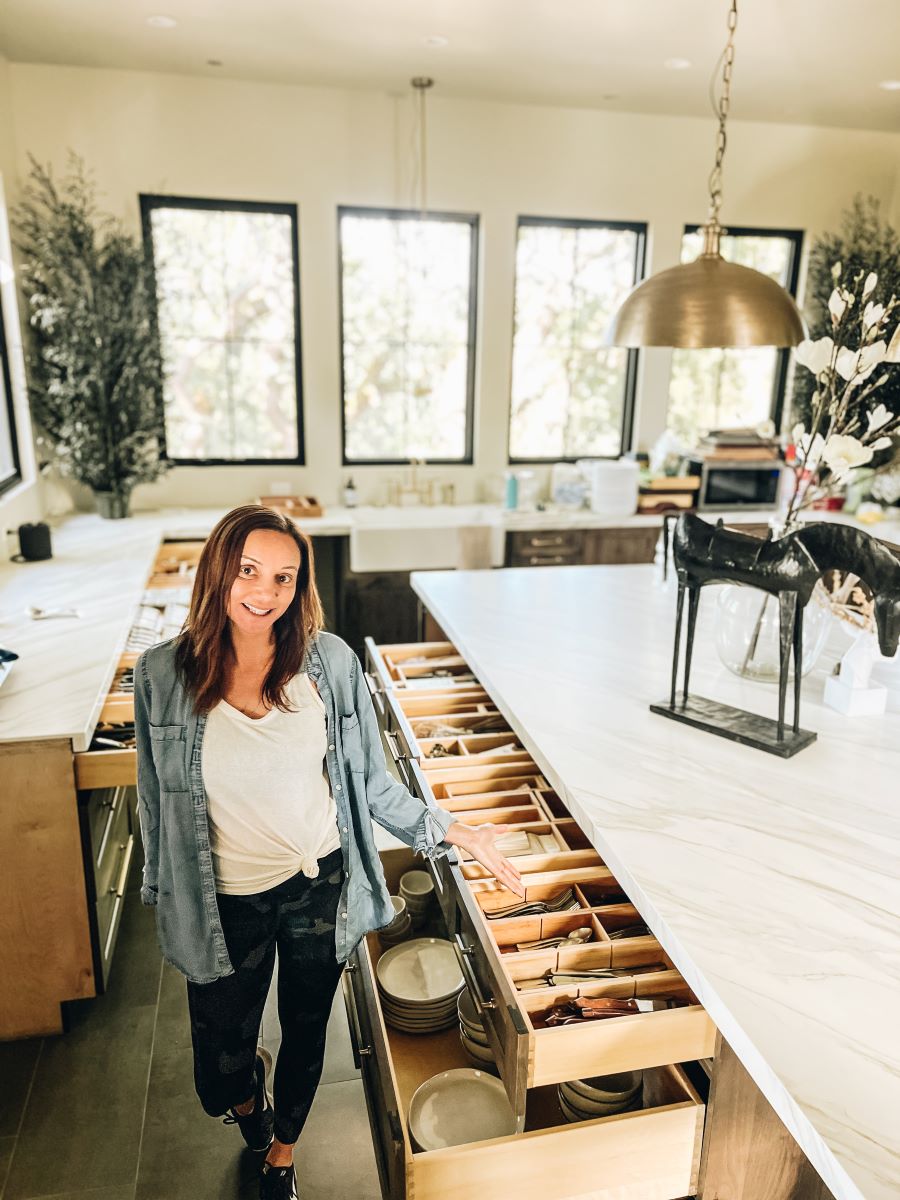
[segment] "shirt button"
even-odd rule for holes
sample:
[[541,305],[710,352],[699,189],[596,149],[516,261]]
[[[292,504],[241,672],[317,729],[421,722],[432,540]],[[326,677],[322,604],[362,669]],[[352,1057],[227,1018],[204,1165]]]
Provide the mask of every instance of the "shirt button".
[[348,912],[344,911],[341,913],[342,919],[346,919],[347,917],[347,913]]
[[331,743],[328,747],[329,751],[334,751],[335,749],[335,745]]
[[348,832],[348,828],[346,827],[342,827],[342,831],[343,833],[347,833]]
[[335,787],[336,792],[337,791],[341,791],[342,789],[342,785],[338,783]]

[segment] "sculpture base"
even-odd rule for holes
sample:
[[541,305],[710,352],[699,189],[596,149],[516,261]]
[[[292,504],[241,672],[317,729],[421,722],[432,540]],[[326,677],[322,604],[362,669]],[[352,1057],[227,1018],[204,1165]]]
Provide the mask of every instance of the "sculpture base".
[[727,704],[691,695],[686,703],[677,703],[673,708],[668,701],[649,705],[651,711],[705,731],[784,758],[789,758],[816,740],[816,732],[801,729],[796,734],[786,721],[783,739],[777,738],[777,721]]

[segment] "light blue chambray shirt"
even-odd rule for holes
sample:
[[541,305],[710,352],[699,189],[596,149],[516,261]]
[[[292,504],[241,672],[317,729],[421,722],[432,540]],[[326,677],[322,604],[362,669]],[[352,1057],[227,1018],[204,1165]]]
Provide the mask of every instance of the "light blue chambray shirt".
[[[175,668],[175,638],[144,651],[135,666],[135,713],[138,801],[145,860],[141,898],[146,905],[155,905],[159,940],[163,956],[195,983],[206,983],[233,973],[219,916],[207,818],[207,802],[201,774],[201,750],[206,718],[197,714]],[[335,803],[346,875],[337,914],[336,955],[339,962],[346,961],[366,932],[388,925],[395,917],[373,835],[372,818],[409,846],[433,859],[447,853],[450,847],[443,839],[454,817],[442,809],[427,806],[388,774],[377,720],[359,661],[347,644],[337,636],[322,631],[308,649],[303,667],[315,682],[326,709],[327,748],[326,767]]]

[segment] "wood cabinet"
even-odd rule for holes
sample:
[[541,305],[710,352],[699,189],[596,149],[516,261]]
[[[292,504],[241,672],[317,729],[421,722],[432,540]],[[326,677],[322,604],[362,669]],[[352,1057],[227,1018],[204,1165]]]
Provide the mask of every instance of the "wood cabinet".
[[637,563],[652,562],[660,532],[659,526],[647,527],[624,526],[616,528],[585,528],[531,531],[512,531],[507,534],[506,566],[530,566]]

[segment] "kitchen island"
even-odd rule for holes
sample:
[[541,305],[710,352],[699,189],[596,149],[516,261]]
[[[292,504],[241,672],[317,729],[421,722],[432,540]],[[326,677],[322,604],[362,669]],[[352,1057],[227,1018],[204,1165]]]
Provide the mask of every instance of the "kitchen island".
[[[456,646],[622,885],[806,1157],[838,1200],[894,1200],[900,1193],[900,826],[896,793],[900,770],[900,715],[848,720],[821,704],[825,670],[820,666],[803,684],[803,724],[819,734],[817,742],[787,762],[653,715],[647,706],[667,696],[674,622],[674,588],[651,565],[523,570],[413,573],[412,584],[436,623]],[[692,691],[770,715],[776,703],[774,687],[739,680],[721,667],[713,645],[713,589],[706,589],[700,606]]]

